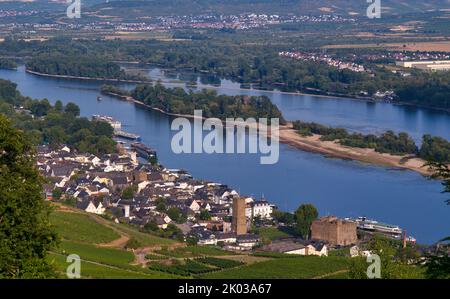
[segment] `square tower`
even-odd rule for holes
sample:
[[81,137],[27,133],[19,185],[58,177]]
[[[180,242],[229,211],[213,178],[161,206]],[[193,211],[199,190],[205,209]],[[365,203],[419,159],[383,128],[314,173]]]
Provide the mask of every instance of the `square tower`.
[[247,233],[247,226],[245,212],[246,205],[245,198],[244,198],[237,197],[233,199],[232,220],[232,231],[238,235],[243,235]]

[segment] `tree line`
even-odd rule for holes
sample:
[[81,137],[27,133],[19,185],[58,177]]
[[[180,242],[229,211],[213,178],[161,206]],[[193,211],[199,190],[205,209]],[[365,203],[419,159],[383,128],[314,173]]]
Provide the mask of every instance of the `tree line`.
[[11,59],[4,58],[0,58],[0,69],[16,69],[17,67],[17,65],[15,61]]
[[445,163],[450,163],[450,142],[440,137],[436,137],[425,134],[422,139],[422,145],[419,149],[412,138],[406,132],[401,132],[397,134],[390,130],[385,132],[378,136],[373,134],[364,135],[359,133],[349,133],[345,128],[334,128],[311,122],[294,121],[292,126],[301,136],[311,136],[314,134],[321,135],[320,140],[325,141],[332,141],[337,140],[340,144],[352,147],[367,148],[371,148],[380,153],[387,153],[397,155],[407,155],[405,154],[416,155],[424,160]]
[[66,76],[83,77],[108,79],[127,80],[138,80],[147,81],[148,79],[138,74],[131,74],[122,69],[118,64],[99,54],[84,55],[78,54],[67,55],[55,53],[49,54],[41,54],[34,57],[26,63],[26,68],[32,71],[45,74]]

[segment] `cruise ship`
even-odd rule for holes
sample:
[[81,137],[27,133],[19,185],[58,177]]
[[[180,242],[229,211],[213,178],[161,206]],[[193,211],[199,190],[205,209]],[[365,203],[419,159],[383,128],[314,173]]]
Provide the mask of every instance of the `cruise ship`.
[[114,134],[116,137],[120,137],[126,139],[137,141],[140,141],[141,139],[141,137],[139,135],[127,132],[120,130],[114,130]]
[[400,226],[383,223],[373,220],[371,220],[365,217],[358,217],[355,221],[357,224],[358,229],[369,231],[378,232],[392,235],[397,236],[401,236],[403,232],[403,230],[399,227]]

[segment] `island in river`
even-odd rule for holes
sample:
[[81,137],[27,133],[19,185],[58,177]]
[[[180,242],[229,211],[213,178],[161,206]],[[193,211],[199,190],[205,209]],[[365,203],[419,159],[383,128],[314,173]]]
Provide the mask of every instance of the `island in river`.
[[[318,153],[331,157],[338,158],[355,160],[366,163],[402,169],[407,169],[415,171],[427,176],[432,174],[429,167],[425,166],[426,161],[414,155],[409,154],[399,155],[378,152],[371,148],[365,148],[353,147],[340,144],[338,140],[330,141],[321,140],[321,135],[315,134],[311,136],[303,136],[299,134],[298,130],[294,129],[291,122],[284,123],[284,120],[278,134],[279,141],[301,150]],[[171,116],[179,117],[194,118],[193,114],[183,113],[175,113],[161,107],[153,105],[152,103],[148,104],[139,91],[139,99],[136,98],[138,88],[131,92],[121,90],[113,86],[102,86],[101,91],[105,94],[119,98]],[[167,91],[170,89],[163,89]]]

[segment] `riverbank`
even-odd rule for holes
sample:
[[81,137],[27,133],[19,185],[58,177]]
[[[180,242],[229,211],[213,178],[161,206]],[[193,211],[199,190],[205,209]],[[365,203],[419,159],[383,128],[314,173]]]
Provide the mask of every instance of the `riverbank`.
[[[278,136],[280,143],[286,144],[300,150],[321,154],[328,157],[352,160],[375,165],[394,168],[400,170],[411,170],[419,173],[425,176],[429,176],[433,173],[425,166],[426,161],[416,157],[412,157],[407,155],[401,156],[375,152],[375,149],[348,147],[340,144],[336,141],[324,141],[320,140],[321,135],[316,135],[304,137],[298,134],[292,127],[292,122],[285,125],[281,125]],[[184,117],[190,119],[194,119],[195,115],[177,114],[167,112],[161,109],[152,107],[142,102],[137,100],[130,96],[126,96],[110,92],[104,93],[118,98],[164,114],[173,117]]]
[[145,84],[149,84],[153,82],[151,81],[135,80],[119,79],[111,78],[89,77],[77,76],[49,74],[43,73],[38,72],[27,69],[24,70],[28,73],[39,76],[56,78],[71,79],[83,80],[100,81],[111,82],[124,83]]
[[322,154],[329,157],[353,160],[359,161],[365,163],[394,168],[401,170],[411,170],[419,173],[427,177],[433,173],[425,166],[426,161],[422,159],[405,155],[406,156],[400,156],[377,152],[373,149],[350,147],[339,144],[337,141],[324,141],[320,140],[321,135],[316,135],[304,137],[300,135],[292,128],[292,123],[285,126],[280,126],[279,138],[280,142],[301,150]]

